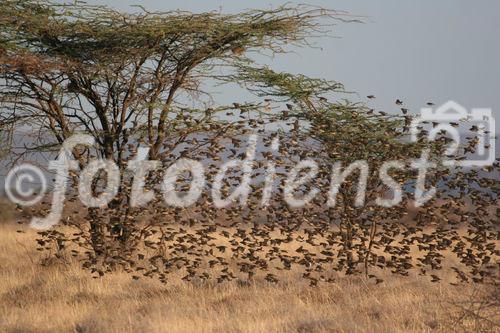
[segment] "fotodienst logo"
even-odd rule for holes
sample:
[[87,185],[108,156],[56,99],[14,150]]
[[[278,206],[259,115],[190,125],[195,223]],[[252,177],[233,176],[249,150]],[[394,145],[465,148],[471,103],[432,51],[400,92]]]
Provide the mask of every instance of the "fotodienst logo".
[[[452,141],[446,150],[445,155],[451,157],[443,160],[443,165],[451,166],[472,167],[480,167],[489,166],[493,164],[495,160],[495,120],[492,114],[492,110],[488,108],[474,108],[468,110],[457,102],[453,101],[449,101],[435,109],[431,108],[422,108],[420,116],[413,120],[410,127],[412,141],[417,141],[419,133],[424,122],[432,123],[433,127],[428,131],[427,140],[435,140],[439,134],[443,133],[451,137]],[[462,140],[463,134],[472,134],[468,131],[474,132],[473,136],[476,146],[474,150],[474,154],[469,154],[465,160],[457,160],[452,158],[460,147],[467,143]],[[468,129],[463,129],[466,124]]]
[[[251,182],[258,138],[258,134],[253,134],[248,137],[246,151],[240,157],[226,160],[218,169],[211,184],[207,184],[207,172],[202,162],[182,157],[163,171],[161,162],[147,159],[149,148],[140,146],[137,156],[126,163],[126,171],[132,174],[130,201],[131,207],[144,207],[155,197],[155,192],[146,190],[146,178],[149,172],[161,170],[161,179],[157,190],[161,191],[165,204],[175,207],[187,207],[195,204],[205,189],[209,189],[215,208],[224,208],[233,204],[245,205],[252,189]],[[473,109],[469,112],[456,102],[450,101],[435,109],[429,108],[422,109],[421,115],[411,122],[411,138],[414,142],[420,138],[419,133],[426,134],[426,139],[433,140],[444,134],[451,137],[451,143],[445,152],[446,156],[442,162],[443,166],[478,167],[492,165],[495,160],[495,123],[490,109]],[[48,168],[55,176],[52,193],[52,208],[46,217],[36,217],[32,219],[31,226],[38,229],[47,229],[58,223],[62,216],[69,175],[73,172],[78,172],[77,183],[80,202],[87,207],[106,207],[118,194],[124,170],[111,160],[103,159],[90,160],[82,169],[73,157],[73,149],[78,146],[89,147],[95,145],[95,138],[85,134],[75,134],[64,142],[56,159],[49,162]],[[408,168],[416,170],[417,177],[414,183],[414,203],[416,207],[422,206],[436,194],[436,187],[426,187],[426,173],[437,166],[436,161],[431,160],[428,148],[424,148],[418,159],[404,160],[383,160],[378,171],[380,182],[390,189],[393,194],[392,199],[376,198],[375,204],[381,207],[394,207],[402,202],[403,188],[389,174],[390,169],[402,170]],[[11,201],[22,206],[32,206],[39,203],[47,192],[47,181],[41,169],[31,164],[22,164],[9,171],[5,183],[5,192]],[[351,174],[359,174],[354,205],[359,208],[365,204],[368,177],[370,173],[370,167],[367,160],[358,160],[344,166],[340,160],[334,163],[331,172],[327,203],[328,207],[335,207],[336,199],[342,185]],[[317,188],[312,188],[300,198],[295,196],[295,191],[318,175],[319,169],[317,162],[311,159],[298,161],[288,172],[283,187],[283,200],[290,206],[296,208],[306,206],[319,192]],[[477,154],[466,160],[455,160],[451,158],[464,143],[461,138],[460,124],[468,124],[475,130],[477,139],[472,142],[478,146],[474,150]],[[266,163],[265,184],[261,204],[265,208],[273,192],[273,180],[276,175],[276,165],[269,159]],[[223,195],[223,189],[229,169],[240,169],[241,176],[238,185],[230,195]],[[192,177],[187,194],[179,195],[175,185],[179,177],[188,172]],[[106,186],[95,196],[92,186],[94,180],[101,170],[106,172]],[[35,183],[41,184],[37,191],[26,189],[26,183]],[[280,144],[277,137],[271,143],[272,151],[277,152]],[[431,129],[423,133],[426,124],[430,122],[434,125]]]

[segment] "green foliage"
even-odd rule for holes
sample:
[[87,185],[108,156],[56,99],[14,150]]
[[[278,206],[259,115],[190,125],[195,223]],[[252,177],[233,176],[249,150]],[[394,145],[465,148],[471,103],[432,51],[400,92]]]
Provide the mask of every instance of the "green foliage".
[[[345,161],[353,161],[361,159],[381,163],[387,160],[402,158],[417,158],[423,148],[432,145],[424,142],[413,143],[408,140],[408,126],[412,119],[410,115],[398,115],[376,112],[362,104],[338,99],[338,94],[345,94],[344,86],[340,83],[318,78],[312,78],[299,74],[294,74],[283,72],[277,72],[267,67],[254,67],[250,62],[238,64],[236,73],[228,78],[232,81],[237,82],[259,96],[275,98],[280,102],[293,103],[287,105],[290,110],[286,113],[303,121],[309,125],[302,128],[307,128],[308,136],[316,139],[328,147],[331,157],[335,159],[341,157]],[[443,143],[432,143],[433,150],[438,152],[442,149]]]
[[284,72],[276,72],[267,66],[263,67],[254,67],[247,63],[240,62],[237,66],[237,74],[229,76],[227,80],[239,82],[240,84],[244,85],[251,91],[262,97],[272,96],[284,101],[291,101],[298,103],[311,98],[318,98],[323,94],[335,92],[343,92],[345,87],[340,83],[330,81],[323,79],[310,78],[302,74],[295,75]]
[[5,50],[16,53],[26,52],[49,57],[58,57],[66,61],[72,61],[89,65],[102,65],[129,58],[131,54],[161,55],[165,50],[171,50],[166,55],[169,61],[199,61],[207,58],[233,56],[224,53],[238,48],[263,50],[269,49],[275,52],[283,52],[282,46],[291,42],[302,46],[313,33],[324,34],[323,26],[316,21],[320,17],[342,18],[336,12],[304,6],[293,7],[283,6],[268,10],[253,10],[236,14],[223,14],[215,12],[196,14],[180,11],[158,12],[149,12],[143,9],[137,13],[130,14],[119,12],[104,6],[93,6],[81,3],[59,4],[44,1],[22,0],[3,0],[0,18],[1,42]]

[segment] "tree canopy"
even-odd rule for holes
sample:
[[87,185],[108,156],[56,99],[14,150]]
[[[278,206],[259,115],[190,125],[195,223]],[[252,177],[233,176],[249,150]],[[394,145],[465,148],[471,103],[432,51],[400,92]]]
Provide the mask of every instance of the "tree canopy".
[[137,13],[123,13],[104,6],[93,6],[81,3],[63,4],[29,0],[13,1],[3,1],[0,16],[0,78],[2,85],[3,122],[13,125],[28,121],[52,132],[60,143],[76,131],[82,130],[92,133],[101,145],[103,155],[114,159],[122,141],[135,130],[144,130],[144,126],[133,126],[133,124],[147,124],[147,140],[151,148],[151,155],[156,158],[167,134],[179,95],[186,93],[192,98],[201,93],[200,82],[215,76],[215,67],[232,66],[236,60],[247,59],[250,51],[285,52],[284,46],[288,44],[306,45],[311,36],[325,34],[327,24],[318,22],[320,18],[344,20],[337,12],[306,6],[284,6],[269,10],[253,10],[236,14],[209,13],[195,14],[181,11],[149,12],[142,8]]

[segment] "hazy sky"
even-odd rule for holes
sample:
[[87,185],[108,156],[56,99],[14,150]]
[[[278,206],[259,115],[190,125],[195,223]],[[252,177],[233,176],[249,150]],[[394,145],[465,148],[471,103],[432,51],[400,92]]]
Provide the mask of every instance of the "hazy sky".
[[[360,94],[349,98],[362,99],[367,95],[374,94],[378,98],[370,104],[388,111],[396,110],[394,100],[400,97],[413,112],[418,112],[428,100],[439,104],[452,99],[468,107],[491,107],[498,120],[500,116],[500,45],[498,41],[500,1],[494,0],[471,1],[467,0],[385,0],[348,1],[344,0],[309,1],[288,1],[288,3],[305,3],[332,9],[348,11],[352,14],[364,16],[365,24],[339,24],[333,31],[338,38],[325,38],[315,41],[322,49],[301,49],[298,54],[288,54],[266,62],[276,69],[330,79],[344,83],[347,89]],[[92,3],[106,4],[122,10],[135,10],[129,6],[138,3],[149,9],[156,10],[182,9],[195,12],[212,11],[235,12],[249,8],[275,7],[287,2],[264,0],[251,1],[153,0],[140,1],[126,0],[86,1]],[[500,119],[496,127],[500,129]]]

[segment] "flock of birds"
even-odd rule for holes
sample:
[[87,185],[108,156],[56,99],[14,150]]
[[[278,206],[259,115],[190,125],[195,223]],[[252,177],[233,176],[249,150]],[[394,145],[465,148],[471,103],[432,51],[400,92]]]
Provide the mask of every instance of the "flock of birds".
[[[411,197],[407,195],[397,207],[383,209],[373,204],[374,196],[381,192],[369,189],[366,205],[360,208],[352,206],[352,188],[356,178],[348,179],[342,188],[340,202],[334,207],[327,207],[325,196],[318,195],[304,208],[292,208],[283,201],[283,181],[291,166],[299,160],[308,158],[318,161],[321,167],[316,178],[298,188],[296,195],[301,196],[314,187],[327,194],[331,168],[330,153],[324,143],[313,140],[307,126],[292,117],[265,117],[240,110],[236,124],[237,134],[214,135],[224,127],[214,123],[207,133],[184,137],[182,145],[166,146],[165,167],[180,156],[204,161],[208,180],[212,179],[223,160],[245,157],[247,134],[259,132],[261,140],[254,163],[251,195],[245,205],[235,204],[222,209],[215,208],[209,191],[205,191],[194,206],[183,208],[165,206],[160,195],[145,208],[130,208],[124,200],[114,211],[92,210],[84,220],[70,215],[65,222],[69,229],[54,229],[40,232],[40,250],[56,251],[56,255],[63,257],[68,253],[80,259],[83,265],[98,277],[117,269],[125,269],[133,278],[154,277],[166,283],[175,277],[192,282],[235,282],[246,286],[258,280],[277,283],[290,277],[302,278],[312,286],[334,282],[343,276],[363,274],[377,283],[382,282],[385,270],[403,276],[418,274],[436,282],[443,278],[439,271],[446,269],[456,273],[450,283],[498,281],[500,268],[498,242],[500,238],[497,198],[497,180],[479,176],[475,170],[437,173],[430,181],[436,184],[446,178],[446,187],[438,188],[438,197],[426,206],[411,210]],[[265,172],[271,160],[276,167],[275,194],[268,205],[262,206]],[[229,194],[238,184],[242,174],[236,170],[227,176],[224,193]],[[189,189],[190,174],[177,182],[179,192]],[[152,174],[147,185],[154,188],[162,174]],[[271,142],[278,137],[280,144],[278,150],[274,152]],[[271,132],[263,124],[276,124]],[[459,195],[451,194],[450,189],[458,191]],[[488,171],[499,170],[497,164]],[[401,100],[396,100],[398,107],[403,104]],[[402,108],[403,115],[408,109]],[[275,129],[284,126],[282,131]]]

